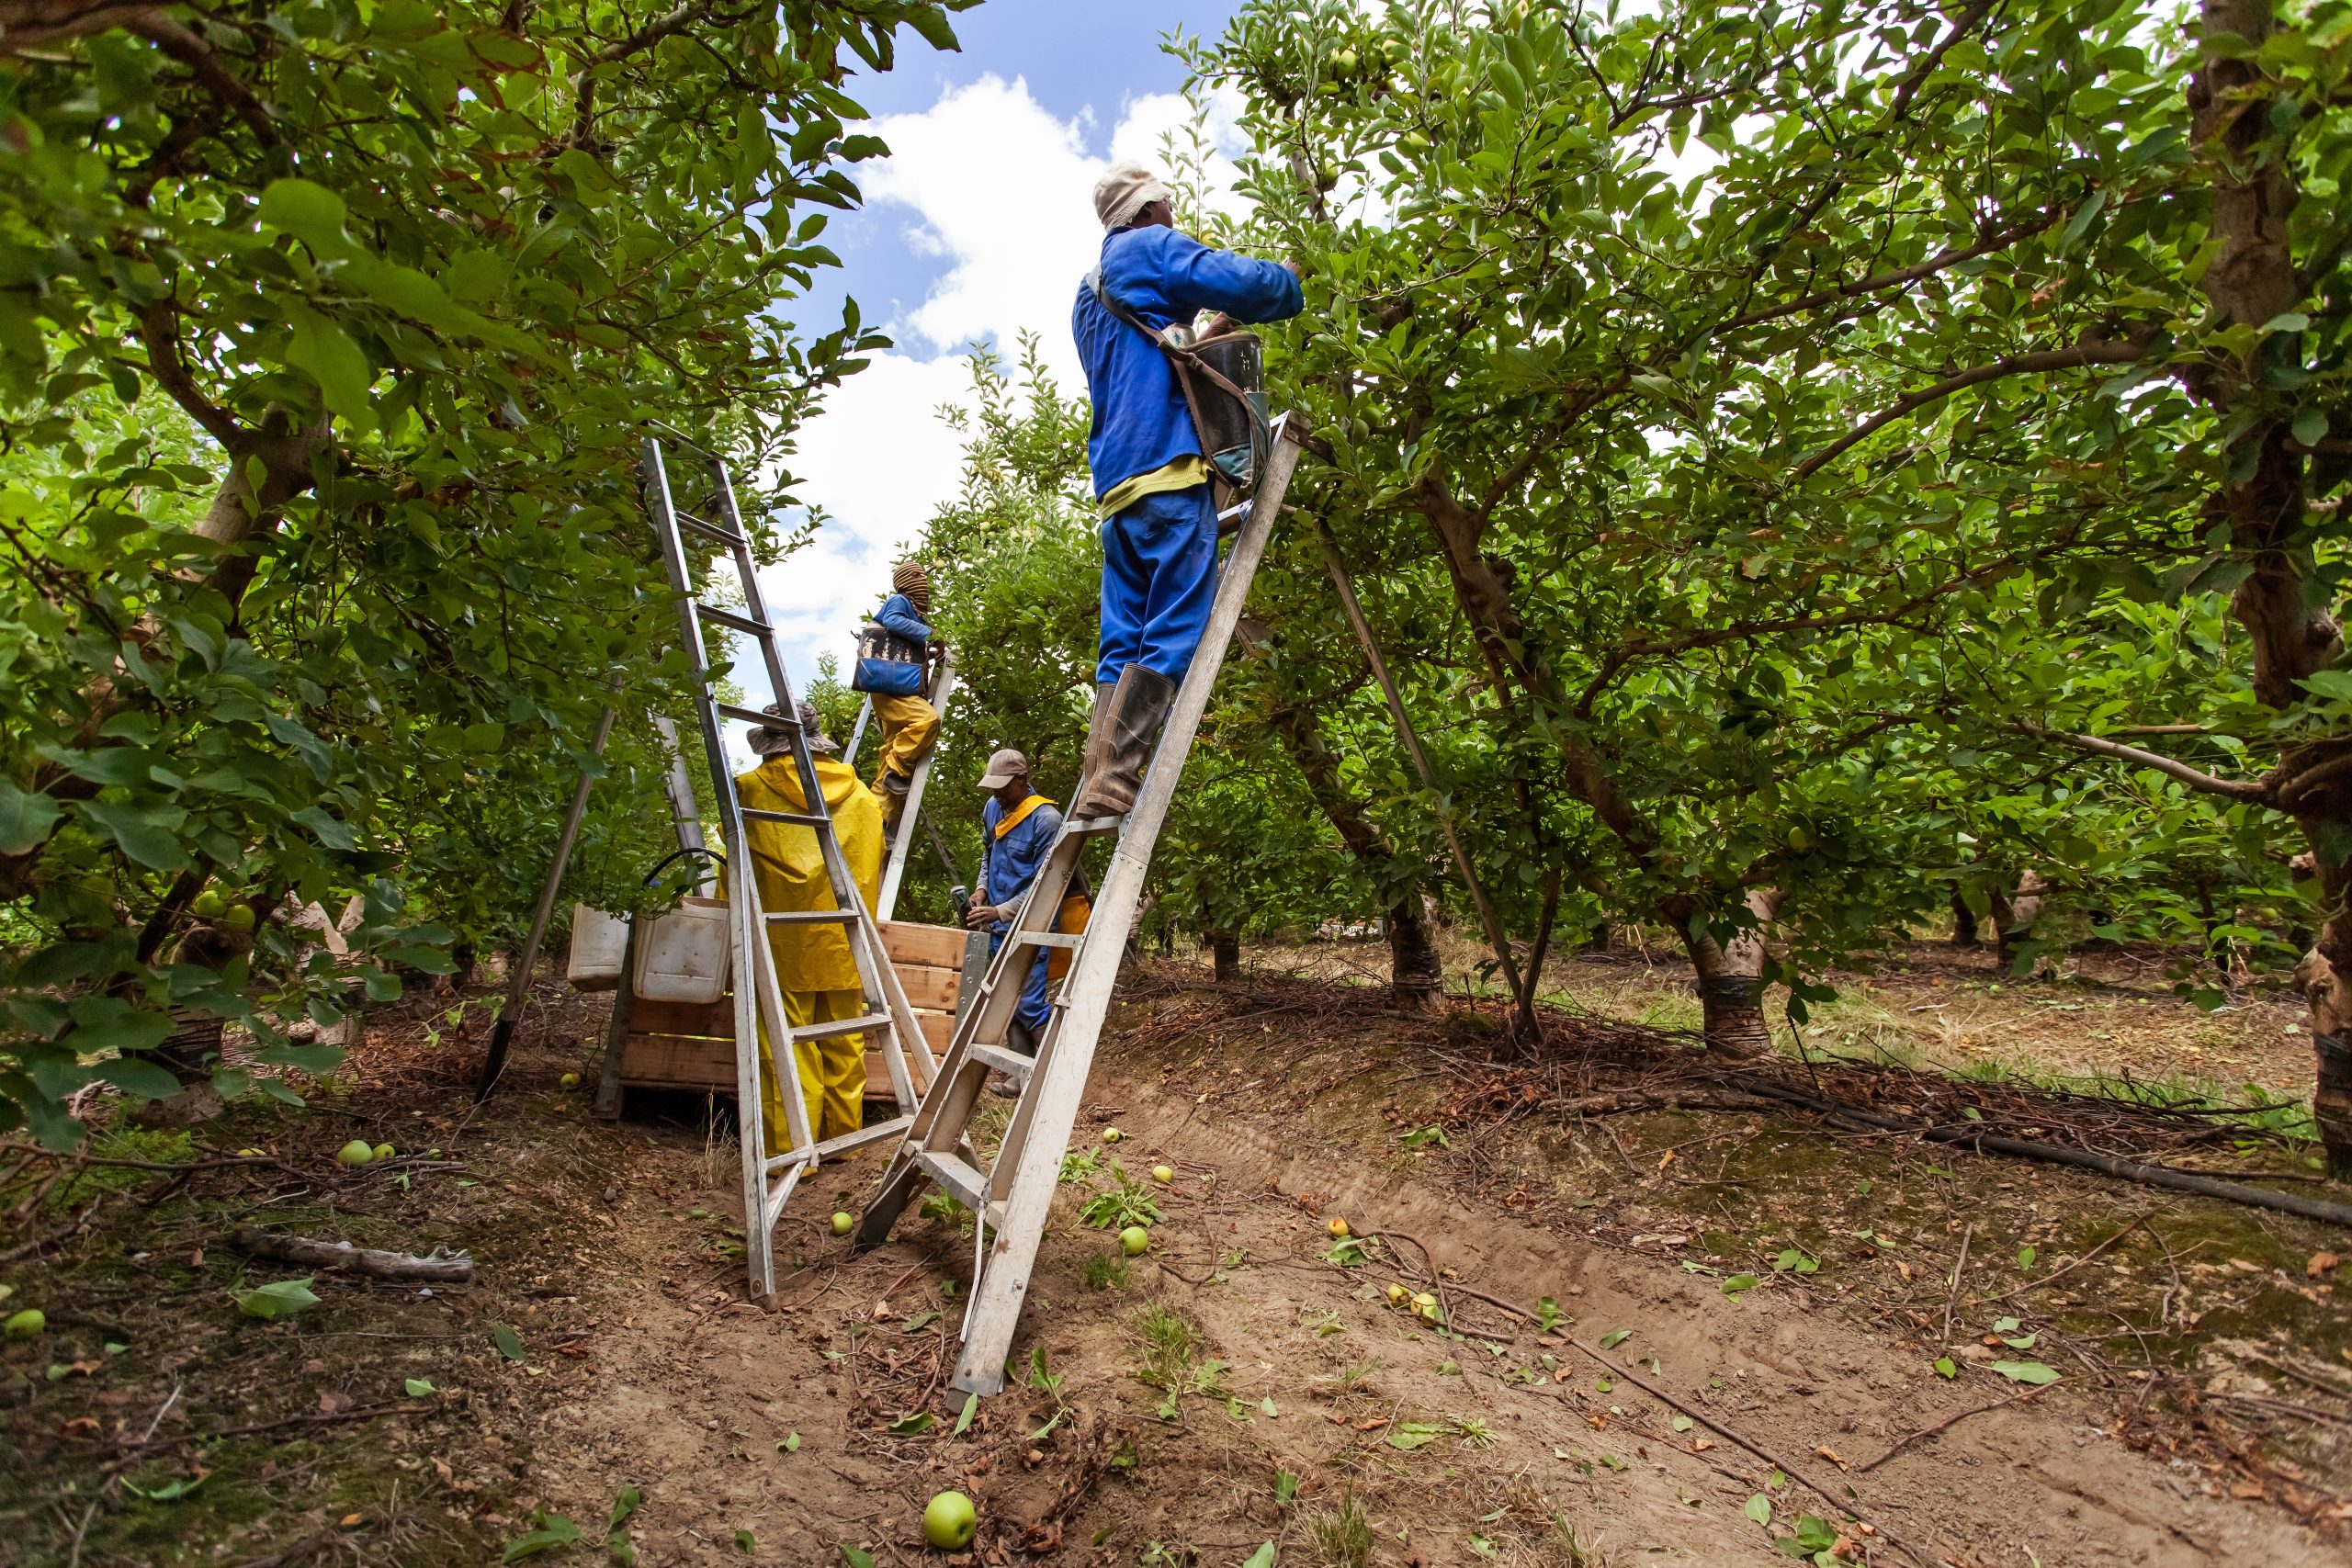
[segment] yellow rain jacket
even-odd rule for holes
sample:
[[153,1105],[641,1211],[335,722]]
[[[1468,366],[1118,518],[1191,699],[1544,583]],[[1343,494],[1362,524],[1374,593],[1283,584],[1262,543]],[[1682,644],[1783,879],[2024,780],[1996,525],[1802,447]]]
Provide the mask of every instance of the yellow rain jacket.
[[[836,908],[813,828],[753,821],[744,824],[763,908],[769,913]],[[830,756],[813,758],[815,772],[852,876],[870,911],[878,897],[884,845],[881,807],[851,768]],[[843,930],[831,924],[772,927],[770,936],[780,988],[788,991],[857,989],[861,984]],[[807,811],[792,757],[781,753],[735,779],[741,805],[747,808],[792,813]]]
[[[787,1018],[795,1025],[857,1016],[865,1010],[862,985],[842,929],[833,925],[773,926],[769,937]],[[744,824],[762,907],[767,912],[837,908],[813,828],[752,821]],[[796,1067],[814,1138],[820,1142],[860,1128],[865,1077],[862,1034],[803,1043],[796,1048]],[[882,807],[849,766],[820,755],[812,761],[849,872],[869,911],[877,898],[883,854]],[[740,802],[746,808],[796,813],[807,810],[794,761],[785,753],[736,778]],[[767,1147],[772,1154],[784,1152],[791,1141],[770,1057],[763,1049],[763,1105]]]

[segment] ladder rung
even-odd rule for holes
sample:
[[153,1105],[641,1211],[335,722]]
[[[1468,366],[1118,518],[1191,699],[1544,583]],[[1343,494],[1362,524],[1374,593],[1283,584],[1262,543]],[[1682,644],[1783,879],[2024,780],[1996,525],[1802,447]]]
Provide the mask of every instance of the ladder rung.
[[987,1179],[976,1168],[953,1154],[917,1148],[915,1155],[916,1161],[936,1183],[977,1213],[984,1211]]
[[1083,932],[1042,931],[1016,931],[1012,939],[1016,945],[1046,948],[1077,949],[1083,942]]
[[1017,1078],[1024,1078],[1035,1070],[1035,1059],[1001,1047],[975,1042],[967,1046],[968,1057]]
[[748,807],[741,809],[741,815],[745,820],[813,827],[829,825],[830,818],[814,814],[780,812]]
[[844,924],[854,922],[857,917],[854,911],[834,909],[773,912],[766,913],[764,918],[770,924],[798,925],[837,923]]
[[747,543],[740,535],[685,512],[673,509],[673,517],[690,531],[717,542],[732,547],[740,547]]
[[722,716],[741,722],[754,724],[763,728],[787,732],[799,728],[798,719],[722,703],[714,703],[713,707]]
[[774,629],[770,625],[714,605],[696,602],[695,607],[697,614],[705,618],[741,631],[762,637],[772,636]]
[[829,1158],[871,1144],[886,1141],[902,1134],[911,1123],[912,1116],[904,1115],[819,1143],[813,1149],[804,1148],[770,1157],[765,1164],[765,1171],[772,1173],[788,1165],[806,1162],[812,1158]]
[[1065,820],[1064,832],[1072,836],[1087,836],[1116,831],[1125,824],[1125,816],[1116,816]]
[[846,1034],[887,1029],[892,1022],[888,1014],[870,1014],[849,1019],[793,1027],[790,1032],[795,1043],[830,1038]]

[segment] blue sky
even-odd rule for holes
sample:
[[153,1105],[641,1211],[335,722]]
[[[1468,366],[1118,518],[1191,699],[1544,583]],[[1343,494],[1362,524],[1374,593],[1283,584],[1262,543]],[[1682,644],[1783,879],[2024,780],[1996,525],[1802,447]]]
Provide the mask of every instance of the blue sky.
[[831,219],[824,239],[845,265],[781,312],[813,332],[832,326],[846,296],[898,343],[830,397],[826,410],[802,430],[792,467],[802,496],[831,516],[813,545],[762,575],[771,611],[783,630],[787,671],[805,681],[821,650],[846,659],[855,631],[885,590],[889,567],[957,485],[960,450],[935,413],[968,384],[962,352],[974,340],[1010,344],[1023,328],[1041,333],[1049,364],[1071,385],[1080,382],[1066,328],[1069,299],[1100,238],[1091,208],[1092,181],[1116,158],[1152,158],[1163,130],[1186,119],[1181,63],[1160,51],[1161,35],[1179,27],[1207,37],[1222,31],[1232,0],[992,0],[954,18],[963,51],[942,54],[904,33],[898,70],[854,78],[849,90],[875,116],[869,129],[891,145],[892,156],[855,166],[866,207]]

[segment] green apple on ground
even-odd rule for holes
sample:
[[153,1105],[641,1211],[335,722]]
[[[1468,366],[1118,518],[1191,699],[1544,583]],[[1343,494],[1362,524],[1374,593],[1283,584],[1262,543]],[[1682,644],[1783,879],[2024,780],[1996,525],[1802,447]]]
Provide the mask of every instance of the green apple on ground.
[[1154,1166],[1151,1174],[1154,1179],[1162,1184],[1171,1183],[1175,1173],[1172,1168],[1164,1164]]
[[373,1149],[372,1156],[375,1160],[381,1160],[395,1157],[397,1151],[393,1145],[388,1142],[376,1145]]
[[581,1082],[580,1075],[575,1072],[566,1072],[560,1079],[560,1087],[567,1089],[576,1088]]
[[354,1139],[343,1146],[334,1156],[338,1163],[354,1168],[364,1166],[369,1163],[376,1157],[373,1146],[362,1139]]
[[5,1332],[11,1338],[28,1338],[46,1331],[46,1315],[40,1309],[29,1308],[16,1313],[6,1320]]
[[1149,1245],[1149,1232],[1145,1226],[1132,1225],[1124,1229],[1119,1235],[1123,1253],[1129,1257],[1139,1256],[1147,1250]]
[[924,1509],[923,1525],[925,1538],[933,1547],[945,1551],[959,1551],[969,1544],[975,1533],[977,1521],[975,1506],[969,1497],[958,1491],[950,1490],[936,1494]]
[[1105,1126],[1101,1134],[1101,1141],[1106,1145],[1115,1145],[1123,1140],[1124,1135],[1120,1130],[1114,1126]]
[[854,1228],[855,1221],[854,1216],[846,1211],[837,1211],[831,1215],[831,1224],[832,1233],[837,1235],[846,1235]]

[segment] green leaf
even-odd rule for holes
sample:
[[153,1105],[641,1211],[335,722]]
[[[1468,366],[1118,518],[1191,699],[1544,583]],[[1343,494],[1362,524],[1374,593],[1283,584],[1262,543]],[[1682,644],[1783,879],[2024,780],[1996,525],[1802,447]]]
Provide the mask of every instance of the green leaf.
[[888,1429],[892,1435],[908,1436],[918,1435],[928,1430],[934,1423],[935,1418],[933,1413],[925,1411],[910,1416],[891,1425]]
[[514,1329],[502,1323],[497,1323],[493,1325],[492,1338],[494,1347],[503,1357],[510,1361],[519,1363],[525,1360],[525,1351],[522,1342]]
[[580,1540],[580,1530],[575,1523],[560,1513],[544,1512],[534,1515],[535,1529],[508,1545],[502,1557],[502,1562],[510,1562],[548,1551],[575,1543]]
[[842,1542],[838,1548],[848,1568],[876,1568],[876,1560],[871,1554],[858,1548]]
[[421,1397],[432,1394],[435,1392],[435,1386],[430,1380],[415,1378],[405,1379],[404,1387],[406,1394],[412,1397]]
[[608,1530],[620,1529],[641,1506],[642,1496],[640,1490],[633,1484],[625,1484],[616,1495],[608,1517]]
[[289,366],[306,374],[319,386],[325,407],[362,429],[373,429],[376,416],[368,390],[374,375],[364,355],[338,323],[304,305],[290,302],[284,307],[294,333],[285,359]]
[[334,259],[355,254],[355,248],[344,230],[347,213],[345,203],[334,192],[304,178],[283,178],[272,182],[264,191],[257,210],[260,222],[300,240],[323,259]]
[[2042,1385],[2059,1381],[2061,1373],[2039,1361],[1996,1360],[1991,1365],[1991,1371],[2014,1381],[2032,1385]]
[[971,1393],[963,1405],[954,1427],[952,1435],[960,1436],[968,1429],[976,1416],[978,1402],[978,1395]]
[[1772,1505],[1768,1495],[1759,1493],[1750,1496],[1744,1506],[1743,1512],[1751,1521],[1759,1526],[1770,1526],[1773,1512]]
[[739,1528],[733,1533],[734,1544],[746,1555],[755,1554],[757,1549],[753,1532],[746,1528]]
[[330,815],[319,807],[311,806],[289,814],[289,820],[309,829],[323,844],[332,849],[347,852],[357,849],[357,840],[351,827]]
[[130,806],[96,800],[76,802],[76,810],[112,837],[127,859],[150,869],[173,872],[187,869],[192,863],[175,835],[154,819],[154,813]]
[[2017,1265],[2021,1269],[2030,1269],[2034,1264],[2038,1256],[2037,1248],[2030,1245],[2019,1247],[2017,1256]]
[[159,1100],[170,1099],[181,1092],[182,1085],[175,1076],[156,1063],[136,1056],[123,1056],[96,1064],[91,1069],[95,1077],[116,1085],[127,1094],[145,1100]]
[[1269,1540],[1261,1544],[1242,1564],[1242,1568],[1272,1568],[1276,1561],[1276,1551],[1274,1541]]
[[2325,438],[2329,426],[2329,421],[2324,411],[2317,408],[2305,408],[2299,412],[2292,423],[2291,431],[2295,439],[2306,447],[2315,447]]
[[801,1445],[800,1435],[796,1431],[791,1432],[776,1445],[778,1450],[786,1453],[797,1452]]
[[62,804],[46,793],[27,793],[4,775],[0,775],[0,854],[22,854],[46,840],[62,813]]
[[1601,1348],[1606,1349],[1612,1348],[1631,1337],[1632,1330],[1621,1328],[1607,1332],[1600,1338],[1599,1342]]
[[1720,1288],[1724,1294],[1736,1298],[1748,1291],[1756,1289],[1760,1282],[1758,1277],[1750,1273],[1739,1273],[1729,1277],[1723,1281]]
[[1936,1359],[1931,1364],[1934,1371],[1939,1375],[1947,1380],[1956,1379],[1959,1365],[1951,1358],[1946,1356]]
[[293,1315],[318,1303],[319,1299],[309,1288],[312,1276],[298,1280],[277,1281],[234,1295],[240,1312],[248,1316],[266,1321],[274,1321]]

